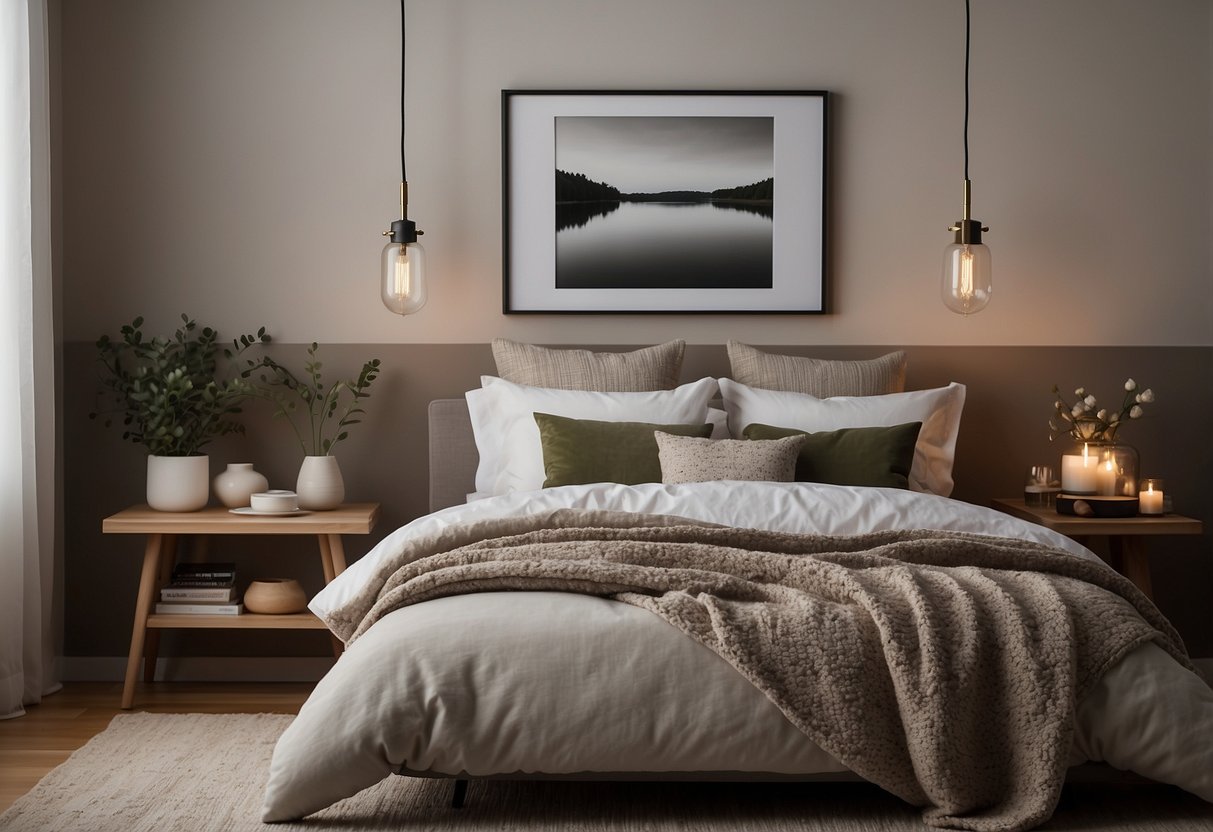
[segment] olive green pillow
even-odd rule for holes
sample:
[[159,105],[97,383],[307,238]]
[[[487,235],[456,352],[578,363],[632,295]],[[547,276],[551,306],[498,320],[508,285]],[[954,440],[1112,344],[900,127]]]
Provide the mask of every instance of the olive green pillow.
[[744,428],[743,437],[753,440],[768,440],[801,434],[806,437],[797,458],[795,481],[857,486],[908,488],[908,476],[914,457],[915,446],[922,422],[911,422],[889,427],[860,427],[810,433],[803,431],[754,423]]
[[655,431],[683,436],[710,437],[712,424],[680,424],[670,425],[576,419],[535,412],[534,418],[539,428],[546,476],[544,487],[600,482],[614,482],[628,485],[663,481]]

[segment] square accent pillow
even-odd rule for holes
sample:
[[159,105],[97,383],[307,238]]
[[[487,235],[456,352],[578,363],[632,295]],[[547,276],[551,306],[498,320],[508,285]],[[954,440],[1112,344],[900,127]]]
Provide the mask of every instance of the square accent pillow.
[[674,389],[678,385],[685,348],[685,341],[677,340],[628,352],[594,352],[582,349],[554,349],[497,338],[492,341],[492,349],[499,377],[517,384],[557,389],[609,392],[630,392]]
[[630,485],[661,481],[661,467],[654,433],[659,430],[667,434],[708,438],[714,429],[712,424],[667,425],[635,422],[613,422],[576,419],[535,412],[534,417],[540,432],[546,477],[544,487],[602,482],[612,482]]
[[923,423],[916,442],[914,461],[909,474],[910,490],[948,496],[953,488],[952,470],[956,443],[966,392],[965,386],[954,382],[943,388],[873,396],[819,398],[805,394],[759,389],[721,378],[719,383],[731,431],[735,437],[743,435],[744,428],[754,423],[797,429],[810,433],[853,427],[893,426],[915,421]]
[[909,489],[908,477],[913,462],[916,443],[922,422],[911,422],[890,427],[861,427],[811,433],[756,423],[748,425],[743,432],[746,439],[769,440],[795,435],[805,435],[805,440],[798,455],[795,473],[795,481],[841,485]]
[[732,378],[741,384],[766,389],[807,394],[820,398],[839,396],[868,396],[904,392],[907,359],[905,351],[897,351],[872,360],[829,360],[769,353],[731,339],[727,345]]
[[708,422],[708,403],[718,391],[716,380],[708,377],[668,390],[641,392],[613,392],[579,391],[534,387],[516,384],[491,376],[483,376],[481,388],[466,393],[473,434],[479,457],[476,478],[476,491],[494,495],[542,489],[546,477],[539,429],[533,416],[537,412],[572,418],[669,424],[702,424]]
[[805,435],[797,435],[771,440],[716,440],[672,435],[656,431],[655,438],[658,446],[662,480],[666,484],[671,484],[729,480],[787,482],[793,481],[797,457]]

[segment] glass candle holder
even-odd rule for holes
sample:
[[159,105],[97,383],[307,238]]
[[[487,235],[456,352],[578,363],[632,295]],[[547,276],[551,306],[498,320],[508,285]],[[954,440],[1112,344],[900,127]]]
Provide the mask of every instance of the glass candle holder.
[[1147,478],[1142,480],[1138,491],[1139,513],[1143,515],[1161,515],[1165,513],[1165,500],[1164,481],[1159,478]]
[[1056,503],[1056,496],[1061,490],[1061,483],[1057,478],[1053,467],[1046,465],[1034,465],[1029,468],[1025,479],[1024,492],[1025,505],[1032,507],[1054,507]]

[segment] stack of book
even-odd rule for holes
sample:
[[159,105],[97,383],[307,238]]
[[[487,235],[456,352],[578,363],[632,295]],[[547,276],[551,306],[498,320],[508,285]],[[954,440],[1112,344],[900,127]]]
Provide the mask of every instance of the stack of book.
[[242,606],[235,594],[235,563],[178,563],[173,570],[171,583],[161,589],[161,597],[155,608],[156,614],[213,615],[239,615],[242,611]]

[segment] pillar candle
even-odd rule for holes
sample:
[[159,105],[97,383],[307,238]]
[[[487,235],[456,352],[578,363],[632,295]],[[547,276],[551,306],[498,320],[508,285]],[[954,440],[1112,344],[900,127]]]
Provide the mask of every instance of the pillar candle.
[[1096,470],[1096,491],[1099,496],[1115,496],[1119,494],[1118,486],[1119,470],[1114,459],[1108,458],[1098,463]]
[[1098,462],[1098,455],[1089,453],[1085,444],[1082,455],[1062,455],[1062,492],[1068,494],[1090,495],[1097,494],[1096,477]]
[[1164,513],[1164,492],[1161,490],[1155,490],[1152,482],[1148,483],[1146,490],[1138,493],[1139,505],[1139,512],[1144,515],[1160,515]]

